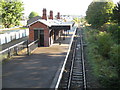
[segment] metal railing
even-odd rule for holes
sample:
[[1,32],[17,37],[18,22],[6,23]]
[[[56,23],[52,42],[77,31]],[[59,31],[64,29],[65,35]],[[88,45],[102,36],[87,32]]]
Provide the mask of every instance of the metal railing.
[[34,49],[36,49],[38,46],[38,40],[39,42],[38,38],[37,40],[27,45],[27,54],[30,55]]
[[25,55],[28,54],[26,55],[30,55],[34,49],[38,47],[38,40],[35,41],[29,44],[29,41],[27,40],[25,41],[23,41],[8,48],[4,50],[0,51],[0,57],[1,55],[0,59],[3,60],[7,59],[15,55],[20,55],[21,53]]
[[1,59],[2,60],[9,58],[14,55],[18,55],[18,52],[24,49],[25,47],[26,49],[26,41],[23,41],[10,47],[6,49],[1,51],[0,54],[2,56]]

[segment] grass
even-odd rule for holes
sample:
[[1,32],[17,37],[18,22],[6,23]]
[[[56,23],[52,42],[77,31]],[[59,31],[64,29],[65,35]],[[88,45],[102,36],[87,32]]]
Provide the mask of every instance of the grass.
[[[9,58],[7,53],[3,55],[0,55],[0,60],[4,62],[3,63],[7,62],[7,61],[11,60],[14,55],[15,52],[11,54],[13,55],[11,56]],[[19,55],[26,55],[27,53],[27,48],[24,49],[19,51],[18,54]]]

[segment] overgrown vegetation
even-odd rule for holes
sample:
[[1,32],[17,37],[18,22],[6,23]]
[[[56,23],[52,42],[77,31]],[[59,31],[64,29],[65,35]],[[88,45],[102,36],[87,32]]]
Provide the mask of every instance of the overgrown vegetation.
[[[88,50],[87,55],[90,61],[91,67],[92,65],[93,73],[96,77],[102,86],[109,88],[120,88],[120,31],[119,20],[120,18],[115,18],[115,19],[112,17],[110,17],[115,15],[114,14],[113,12],[112,15],[108,17],[109,18],[107,22],[106,21],[101,24],[100,25],[98,21],[95,20],[97,19],[92,16],[92,17],[97,23],[91,23],[92,25],[88,27],[89,26],[87,26],[83,28],[85,32],[85,39],[88,44],[87,49]],[[93,28],[94,24],[96,26],[98,24],[98,27]],[[114,11],[116,8],[116,7],[114,9],[110,8]],[[119,11],[120,11],[120,8],[116,10]],[[115,5],[118,7],[120,5]],[[90,15],[86,16],[89,17],[89,16]],[[101,2],[96,2],[99,3]],[[97,5],[99,5],[98,3]],[[118,3],[119,4],[120,2]],[[101,23],[101,20],[100,21]]]
[[119,56],[120,50],[120,45],[115,42],[114,40],[115,40],[111,33],[105,32],[107,31],[102,32],[98,30],[93,29],[86,27],[88,28],[84,28],[84,30],[87,30],[86,35],[86,39],[88,43],[88,47],[87,48],[88,52],[87,53],[89,58],[92,65],[94,75],[97,77],[101,84],[102,85],[106,87],[119,87],[120,83],[120,73],[119,75],[120,69],[120,62],[118,58],[120,58],[120,54]]

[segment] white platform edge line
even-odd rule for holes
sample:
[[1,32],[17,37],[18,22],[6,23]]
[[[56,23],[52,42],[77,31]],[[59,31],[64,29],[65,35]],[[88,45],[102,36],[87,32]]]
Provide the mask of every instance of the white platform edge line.
[[64,62],[62,68],[58,79],[56,84],[55,89],[56,90],[58,89],[58,86],[62,77],[62,74],[64,70],[66,62],[67,62],[68,55],[69,55],[72,44],[76,31],[77,28],[76,27],[72,37],[68,51]]

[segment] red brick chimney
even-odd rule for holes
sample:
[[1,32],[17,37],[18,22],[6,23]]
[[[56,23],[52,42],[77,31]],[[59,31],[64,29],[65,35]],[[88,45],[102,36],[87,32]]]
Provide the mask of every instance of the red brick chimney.
[[42,19],[48,20],[47,19],[46,10],[47,9],[43,8],[43,14]]
[[60,19],[60,13],[58,11],[57,15],[57,19]]
[[50,11],[50,14],[49,19],[52,19],[53,21],[53,11]]

